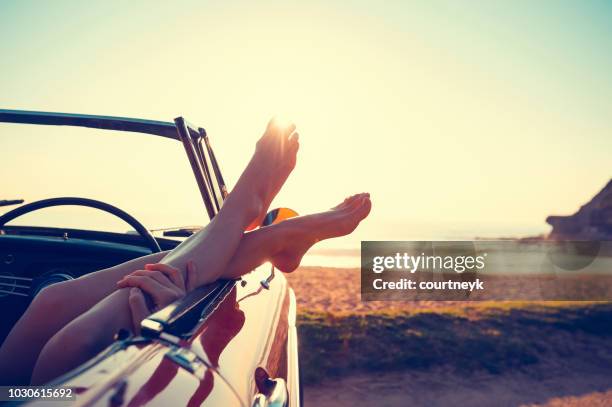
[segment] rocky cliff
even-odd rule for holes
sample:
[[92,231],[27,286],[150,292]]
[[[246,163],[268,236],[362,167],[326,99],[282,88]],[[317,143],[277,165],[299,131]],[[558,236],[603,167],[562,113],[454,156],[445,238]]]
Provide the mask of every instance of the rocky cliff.
[[545,221],[553,227],[548,239],[559,240],[587,240],[612,241],[612,180],[610,180],[604,188],[587,203],[581,207],[575,214],[567,216],[549,216]]

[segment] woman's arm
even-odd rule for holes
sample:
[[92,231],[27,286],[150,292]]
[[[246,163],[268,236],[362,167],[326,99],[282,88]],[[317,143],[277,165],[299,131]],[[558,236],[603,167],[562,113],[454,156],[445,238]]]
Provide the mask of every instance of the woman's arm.
[[[141,321],[156,310],[160,309],[185,295],[187,291],[194,288],[189,281],[195,279],[195,266],[191,261],[187,267],[187,281],[184,281],[179,270],[163,264],[147,264],[144,270],[137,270],[124,277],[118,284],[121,288],[95,305],[92,309],[74,320],[54,336],[44,347],[32,377],[32,383],[43,383],[61,374],[71,367],[79,364],[86,358],[103,350],[112,341],[117,330],[109,330],[109,325],[139,333]],[[65,352],[44,352],[48,348],[56,348],[61,346]],[[129,303],[129,312],[112,312],[124,308]],[[150,298],[148,302],[145,295]]]

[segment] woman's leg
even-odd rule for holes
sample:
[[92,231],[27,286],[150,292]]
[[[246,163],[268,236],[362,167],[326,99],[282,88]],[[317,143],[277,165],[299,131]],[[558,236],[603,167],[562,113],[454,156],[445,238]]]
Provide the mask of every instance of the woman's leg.
[[[317,242],[326,239],[350,234],[369,213],[371,205],[368,194],[360,194],[349,198],[339,205],[326,212],[291,219],[281,223],[244,234],[236,253],[221,277],[225,279],[235,279],[247,273],[268,260],[282,272],[292,272],[298,267],[303,256],[309,248]],[[143,292],[147,294],[156,306],[162,307],[186,294],[190,289],[189,277],[187,282],[172,274],[179,271],[162,264],[154,264],[145,270],[134,272],[124,278],[117,283],[120,288],[133,287],[129,302],[133,326],[136,332],[140,332],[140,322],[152,313]],[[188,266],[188,277],[193,275],[197,272]],[[156,276],[151,275],[152,269],[161,273]]]
[[29,382],[31,372],[42,348],[51,337],[72,320],[89,309],[116,290],[116,282],[136,269],[142,269],[146,264],[159,262],[169,252],[162,252],[149,255],[123,263],[113,267],[95,272],[73,280],[55,284],[44,289],[36,296],[24,314],[15,325],[0,348],[0,385],[17,384],[24,384]]
[[[126,319],[108,313],[115,305],[125,303],[126,290],[113,291],[117,280],[145,264],[160,261],[178,268],[184,272],[187,260],[192,258],[199,271],[200,284],[216,280],[238,245],[244,230],[254,219],[262,219],[270,203],[295,165],[296,155],[298,148],[297,133],[293,133],[295,126],[281,128],[271,121],[262,137],[257,144],[255,153],[231,194],[227,198],[221,211],[207,227],[174,249],[170,257],[160,254],[126,263],[110,269],[110,273],[95,273],[71,283],[69,295],[59,299],[57,295],[44,295],[38,302],[40,306],[30,307],[11,333],[0,351],[0,371],[10,372],[14,382],[24,383],[29,375],[41,349],[49,338],[67,323],[88,310],[88,316],[81,319],[90,323],[78,323],[86,329],[97,318],[101,321],[109,321],[110,339],[117,330],[125,327]],[[48,304],[60,299],[66,301],[71,309],[59,318],[50,318]],[[89,333],[73,340],[83,342],[84,336],[89,337],[97,330],[92,328]],[[109,341],[108,335],[100,335],[101,343]],[[70,302],[70,295],[77,292],[82,294]],[[64,286],[53,290],[65,294]],[[24,337],[32,339],[22,343]],[[47,319],[51,319],[49,324],[43,323]]]
[[261,228],[245,234],[235,255],[221,277],[228,279],[237,278],[267,261],[271,262],[277,269],[288,273],[294,271],[299,265],[304,254],[316,243],[322,240],[347,235],[353,232],[358,225],[370,212],[371,204],[368,194],[358,194],[346,199],[343,203],[325,212],[288,219],[278,224]]
[[[283,271],[290,272],[296,268],[305,252],[318,241],[351,233],[369,213],[371,205],[368,194],[360,194],[348,199],[343,203],[326,212],[290,219],[279,224],[259,229],[244,235],[235,254],[223,272],[217,278],[236,278],[248,272],[266,261],[270,261]],[[118,293],[127,291],[123,289],[98,303],[94,308],[71,323],[52,338],[41,354],[33,375],[33,383],[43,383],[55,377],[71,367],[78,365],[110,343],[114,332],[108,329],[109,317],[124,320],[122,328],[129,329],[132,324],[128,300],[119,301]],[[68,353],[58,353],[61,348],[68,346],[73,350]],[[102,336],[104,341],[95,340],[91,343],[91,338]],[[112,297],[116,297],[118,301],[113,301]]]

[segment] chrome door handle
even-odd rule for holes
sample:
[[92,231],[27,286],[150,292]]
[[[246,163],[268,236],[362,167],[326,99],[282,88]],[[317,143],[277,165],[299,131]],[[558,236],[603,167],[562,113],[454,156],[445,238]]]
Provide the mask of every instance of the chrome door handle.
[[286,382],[283,378],[272,379],[268,378],[265,382],[266,390],[265,395],[263,392],[255,395],[253,400],[252,407],[284,407],[288,406],[288,394]]

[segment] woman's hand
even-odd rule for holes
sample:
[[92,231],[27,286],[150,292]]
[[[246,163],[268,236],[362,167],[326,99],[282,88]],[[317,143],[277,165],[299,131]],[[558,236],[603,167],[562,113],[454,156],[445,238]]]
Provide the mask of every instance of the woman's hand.
[[167,265],[161,264],[149,264],[145,266],[145,270],[138,270],[126,276],[116,284],[118,288],[124,288],[131,287],[129,299],[129,304],[132,317],[134,333],[139,334],[140,330],[140,322],[149,315],[178,299],[183,297],[194,288],[191,282],[195,281],[195,266],[192,261],[187,264],[187,274],[186,282],[179,270]]

